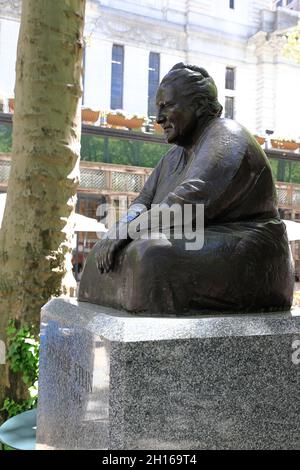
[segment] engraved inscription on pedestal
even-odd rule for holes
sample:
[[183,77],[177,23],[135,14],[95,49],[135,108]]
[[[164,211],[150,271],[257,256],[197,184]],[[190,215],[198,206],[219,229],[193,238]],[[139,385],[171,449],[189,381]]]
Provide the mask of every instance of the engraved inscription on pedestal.
[[[39,385],[40,393],[40,399],[39,408],[43,408],[44,412],[39,417],[39,443],[42,447],[47,439],[47,447],[60,448],[64,441],[64,448],[82,448],[82,433],[89,435],[88,439],[90,448],[106,448],[108,436],[107,432],[108,408],[108,370],[109,366],[105,343],[86,330],[80,332],[75,328],[63,327],[55,321],[50,321],[42,323],[41,334],[41,344],[40,367],[43,372],[40,377]],[[98,437],[97,442],[93,441],[98,433]],[[51,435],[50,443],[47,437]]]

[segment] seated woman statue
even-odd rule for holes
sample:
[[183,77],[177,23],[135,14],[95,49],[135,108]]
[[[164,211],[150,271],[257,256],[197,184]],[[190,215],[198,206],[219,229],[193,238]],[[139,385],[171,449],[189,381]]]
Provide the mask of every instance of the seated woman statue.
[[[140,193],[118,225],[119,238],[113,237],[110,229],[106,238],[98,242],[88,256],[80,283],[79,300],[147,314],[189,314],[194,311],[215,313],[220,312],[238,313],[286,310],[291,306],[293,287],[293,270],[285,226],[278,214],[275,188],[270,166],[265,154],[253,136],[243,127],[235,121],[221,118],[222,108],[217,99],[217,87],[205,69],[180,63],[173,67],[163,79],[157,92],[157,122],[162,126],[168,143],[175,144],[159,162]],[[124,234],[132,220],[136,223],[154,204],[165,207],[189,205],[193,207],[202,204],[204,208],[204,244],[199,249],[187,250],[185,237],[178,239],[171,230],[171,236],[133,238]]]

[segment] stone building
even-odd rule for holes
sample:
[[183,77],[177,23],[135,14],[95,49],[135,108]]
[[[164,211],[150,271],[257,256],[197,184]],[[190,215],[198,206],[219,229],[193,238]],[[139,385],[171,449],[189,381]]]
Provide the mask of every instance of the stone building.
[[[297,139],[300,135],[297,112],[300,106],[300,94],[298,85],[300,78],[300,66],[284,58],[282,47],[284,42],[281,32],[296,25],[300,17],[298,1],[292,0],[205,0],[88,0],[85,33],[86,44],[85,53],[84,105],[101,110],[122,109],[127,113],[141,115],[153,115],[155,111],[153,100],[157,84],[166,72],[177,62],[195,63],[205,67],[214,78],[219,88],[220,100],[224,106],[226,116],[233,117],[259,135],[269,129],[279,136]],[[0,94],[13,95],[16,46],[19,23],[20,0],[0,0]]]
[[292,10],[295,10],[300,11],[300,0],[273,0],[273,8],[275,9],[281,7],[288,8]]

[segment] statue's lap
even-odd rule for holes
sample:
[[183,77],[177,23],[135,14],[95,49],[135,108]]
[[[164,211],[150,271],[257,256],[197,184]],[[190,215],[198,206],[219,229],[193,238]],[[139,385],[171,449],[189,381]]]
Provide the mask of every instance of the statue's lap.
[[129,311],[156,313],[173,313],[187,311],[191,309],[202,310],[238,311],[279,310],[289,308],[293,285],[293,276],[286,238],[278,235],[282,225],[270,226],[266,229],[259,226],[253,229],[253,224],[236,224],[233,231],[231,223],[205,228],[203,248],[199,250],[187,250],[187,243],[191,243],[191,239],[166,239],[162,237],[158,239],[140,239],[130,242],[118,255],[112,272],[100,274],[96,265],[97,245],[90,253],[81,279],[79,300],[125,309]]

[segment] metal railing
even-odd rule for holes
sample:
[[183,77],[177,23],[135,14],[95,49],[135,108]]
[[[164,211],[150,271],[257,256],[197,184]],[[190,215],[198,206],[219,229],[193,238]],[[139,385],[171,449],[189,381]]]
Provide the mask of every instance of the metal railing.
[[300,209],[300,185],[291,183],[286,183],[276,182],[276,186],[278,199],[278,203],[279,207],[289,209]]
[[[84,192],[113,195],[123,194],[134,195],[140,192],[152,170],[151,168],[137,167],[123,165],[86,162],[84,161],[80,163],[80,182],[79,191]],[[11,164],[11,159],[9,154],[0,154],[0,190],[6,191],[7,187]]]

